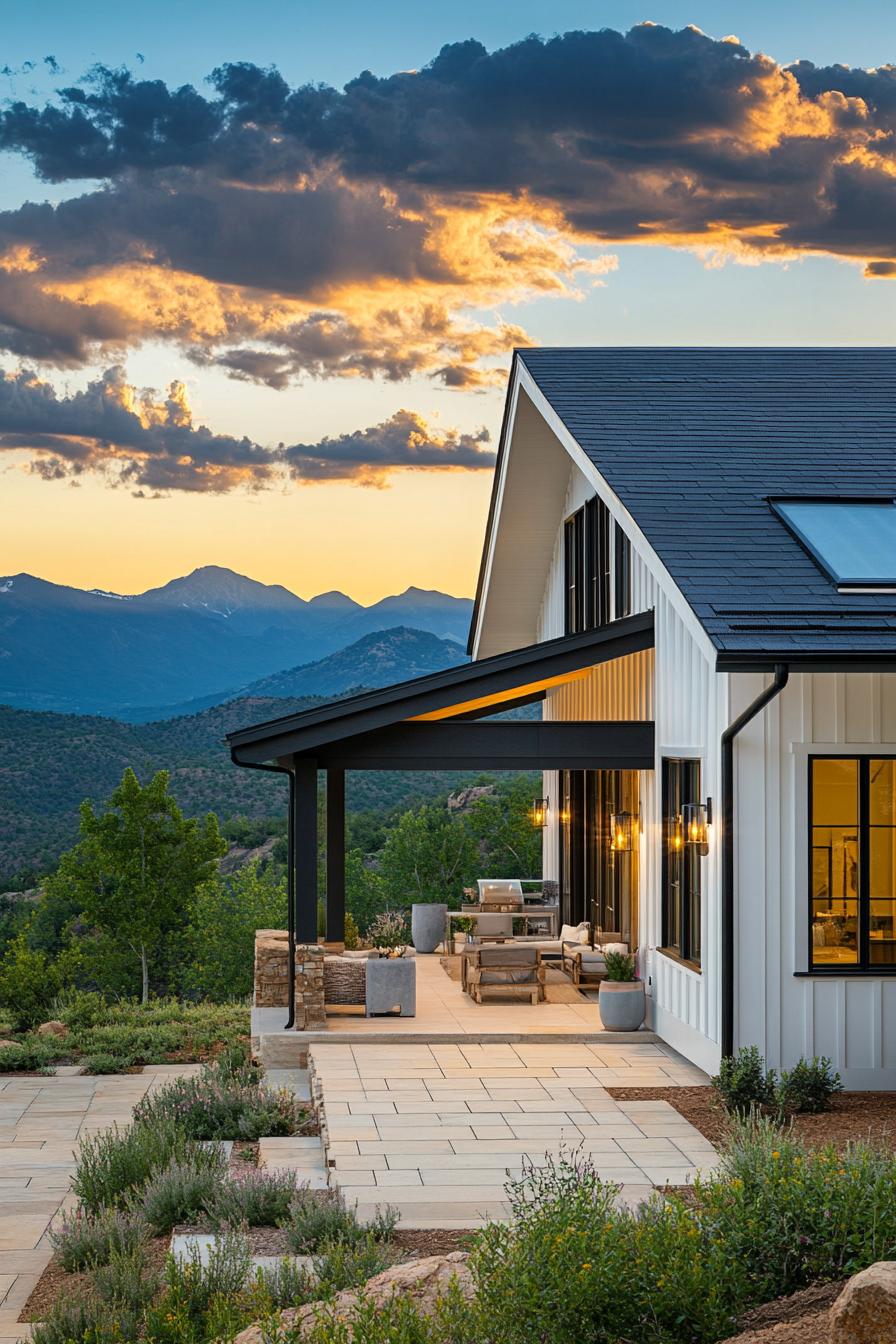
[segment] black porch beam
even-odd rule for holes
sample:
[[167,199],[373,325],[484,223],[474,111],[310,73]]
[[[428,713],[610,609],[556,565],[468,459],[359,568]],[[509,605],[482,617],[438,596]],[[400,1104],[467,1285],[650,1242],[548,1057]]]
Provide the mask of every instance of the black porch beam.
[[[653,769],[654,763],[654,722],[645,721],[562,722],[518,721],[470,721],[404,722],[342,742],[331,743],[316,752],[317,763],[326,769],[391,770],[450,770]],[[304,757],[295,757],[297,768]]]
[[301,944],[317,944],[317,924],[318,850],[317,821],[317,763],[314,758],[303,758],[295,763],[295,805],[294,838],[295,847],[294,922],[296,941]]
[[345,770],[331,767],[327,772],[326,795],[326,940],[333,942],[342,942],[344,938],[345,922]]

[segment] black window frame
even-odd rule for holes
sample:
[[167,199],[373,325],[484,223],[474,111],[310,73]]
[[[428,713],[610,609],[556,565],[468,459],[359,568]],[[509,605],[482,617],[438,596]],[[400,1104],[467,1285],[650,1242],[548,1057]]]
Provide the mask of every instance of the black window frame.
[[[698,757],[679,757],[663,756],[661,763],[662,850],[661,869],[661,909],[662,945],[658,950],[699,972],[702,968],[702,919],[703,901],[701,855],[699,846],[683,843],[678,852],[681,874],[677,892],[672,891],[671,837],[684,804],[699,802],[702,796],[702,760]],[[693,918],[692,897],[696,893],[697,917]]]
[[[855,976],[878,978],[896,975],[896,964],[877,963],[870,961],[870,842],[871,834],[870,811],[870,761],[896,761],[896,753],[871,751],[863,753],[829,752],[810,754],[807,759],[807,809],[806,818],[807,864],[806,887],[807,939],[807,971],[796,974],[842,978]],[[858,957],[855,963],[815,964],[813,954],[814,899],[813,894],[813,842],[814,838],[813,773],[814,762],[820,760],[838,760],[856,762],[858,766],[858,902]]]
[[615,606],[614,615],[616,619],[631,614],[631,543],[629,537],[616,522],[614,536],[614,600]]
[[614,615],[611,605],[614,596],[611,565],[613,520],[607,505],[595,495],[564,521],[564,630],[567,635],[602,627],[610,623]]

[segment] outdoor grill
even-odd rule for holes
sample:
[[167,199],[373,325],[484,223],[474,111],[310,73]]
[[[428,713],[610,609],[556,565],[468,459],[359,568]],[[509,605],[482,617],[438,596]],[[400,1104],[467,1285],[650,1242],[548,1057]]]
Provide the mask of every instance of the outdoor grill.
[[523,906],[523,897],[521,881],[513,879],[478,879],[479,903],[481,908],[490,913],[520,913]]

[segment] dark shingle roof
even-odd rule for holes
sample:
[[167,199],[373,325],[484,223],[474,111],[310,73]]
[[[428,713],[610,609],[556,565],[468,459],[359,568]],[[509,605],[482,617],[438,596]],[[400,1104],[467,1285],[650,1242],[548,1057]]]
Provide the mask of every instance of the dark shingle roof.
[[896,348],[838,349],[544,348],[516,352],[557,414],[633,516],[699,618],[724,663],[764,655],[896,655],[896,598],[893,594],[841,595],[768,507],[767,496],[896,496]]

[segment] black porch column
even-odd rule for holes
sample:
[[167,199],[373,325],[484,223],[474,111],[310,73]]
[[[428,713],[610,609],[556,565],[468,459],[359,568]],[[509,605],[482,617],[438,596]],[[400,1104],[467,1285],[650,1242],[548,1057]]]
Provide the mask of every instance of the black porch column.
[[297,758],[295,762],[295,921],[296,941],[301,944],[315,944],[317,940],[317,891],[318,869],[317,804],[317,767],[315,759]]
[[345,770],[333,768],[327,770],[326,802],[327,808],[326,841],[326,940],[333,942],[342,942],[344,938],[345,916]]

